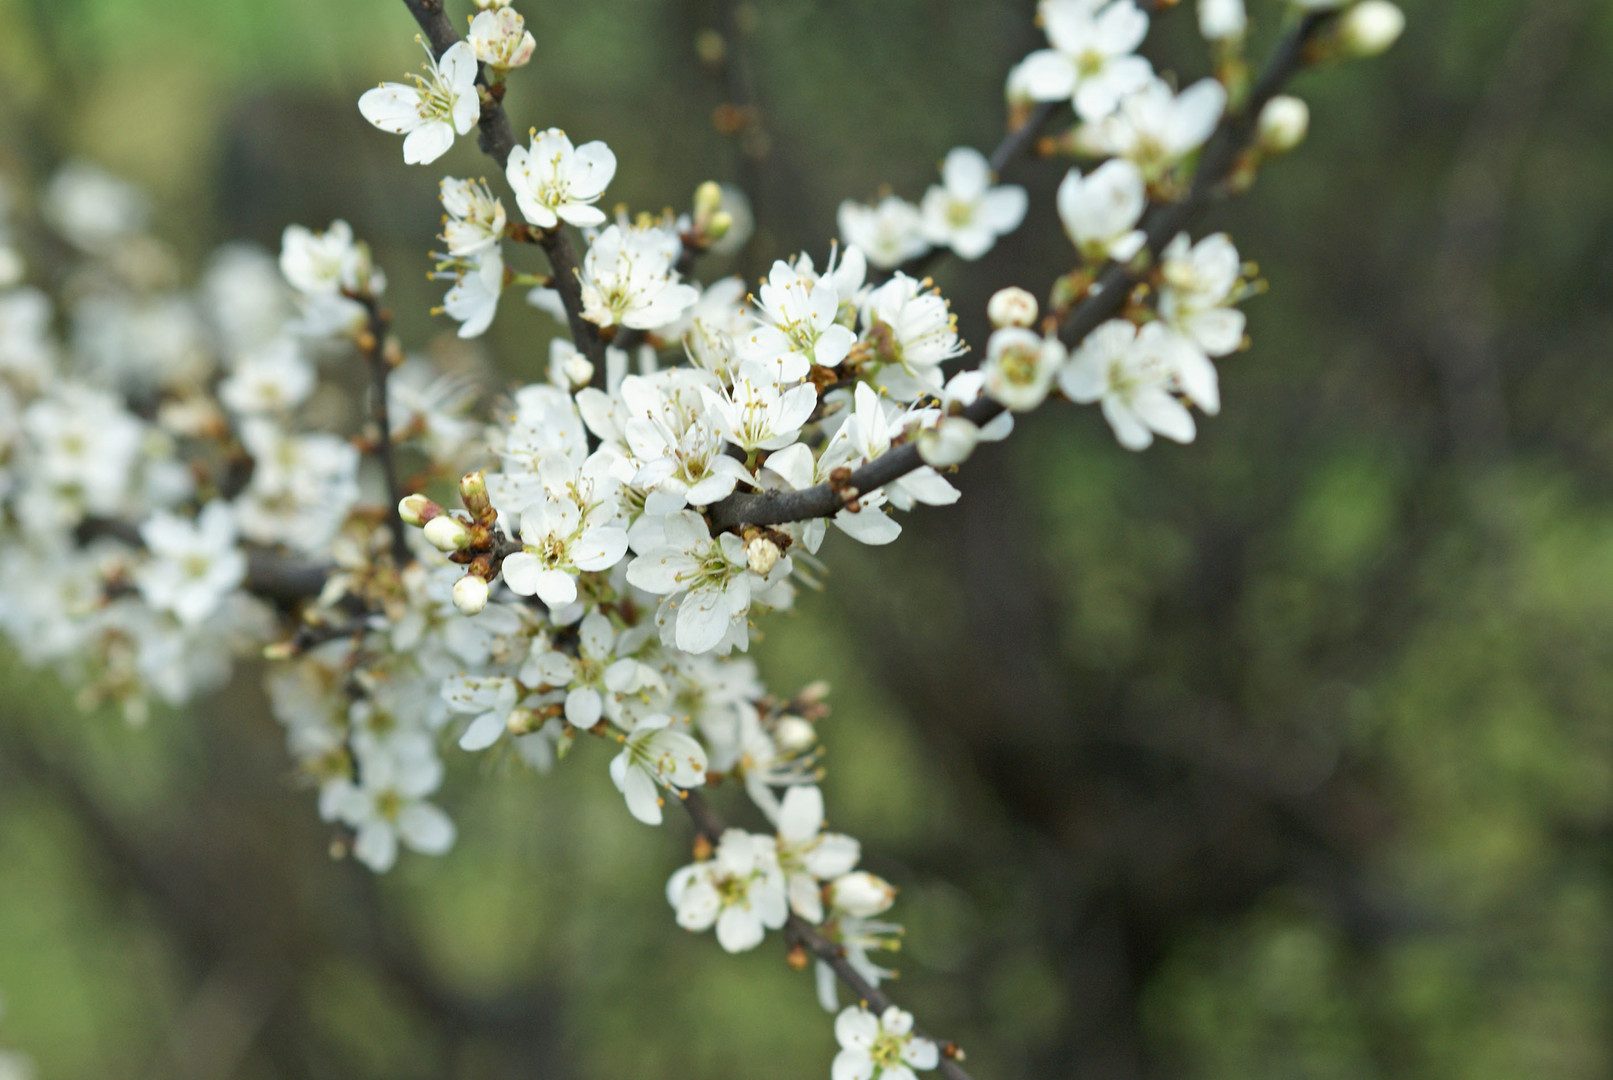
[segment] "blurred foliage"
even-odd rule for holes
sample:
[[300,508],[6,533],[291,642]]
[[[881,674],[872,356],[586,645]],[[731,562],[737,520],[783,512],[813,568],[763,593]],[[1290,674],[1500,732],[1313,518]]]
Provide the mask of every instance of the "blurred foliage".
[[[959,507],[918,514],[894,551],[830,544],[831,590],[770,623],[755,656],[781,690],[824,676],[835,686],[827,788],[836,824],[864,838],[872,868],[904,884],[901,997],[934,1028],[960,1039],[979,1077],[1422,1078],[1602,1077],[1613,1071],[1613,396],[1606,355],[1613,333],[1612,8],[1595,0],[1410,0],[1408,38],[1385,60],[1307,75],[1312,141],[1218,219],[1274,285],[1250,310],[1253,350],[1223,365],[1225,409],[1190,447],[1121,452],[1094,411],[1051,406],[964,470]],[[0,730],[0,1040],[33,1053],[46,1080],[113,1077],[823,1077],[834,1047],[829,1025],[773,944],[738,959],[676,931],[661,894],[687,834],[629,822],[591,746],[547,780],[463,760],[451,784],[463,842],[447,860],[409,859],[384,881],[330,857],[308,793],[291,784],[275,728],[252,687],[137,731],[75,709],[68,690],[8,667]],[[352,103],[365,86],[417,65],[408,17],[392,0],[0,0],[0,168],[36,181],[61,159],[85,155],[154,189],[163,230],[194,263],[225,237],[275,244],[282,224],[348,216],[392,271],[403,328],[423,347],[442,332],[423,273],[437,173],[403,168],[394,141],[363,126]],[[729,88],[694,56],[695,35],[724,18],[711,0],[524,0],[539,59],[511,83],[515,119],[609,141],[625,165],[610,195],[635,207],[679,206],[708,175],[751,186],[762,227],[748,253],[708,277],[804,246],[822,254],[838,200],[891,187],[914,198],[948,147],[996,140],[1002,72],[1035,42],[1028,0],[770,0],[745,7],[755,32],[728,39],[751,67],[765,129],[741,150],[709,124]],[[1050,205],[1061,167],[1037,162],[1014,172],[1034,193],[1028,227],[980,263],[938,274],[972,339],[992,286],[1049,282],[1069,258]],[[510,302],[488,346],[504,379],[535,377],[552,324]],[[1205,69],[1187,13],[1162,18],[1153,55],[1194,77]],[[465,139],[441,171],[478,176],[488,168]],[[1251,0],[1268,37],[1279,4]]]

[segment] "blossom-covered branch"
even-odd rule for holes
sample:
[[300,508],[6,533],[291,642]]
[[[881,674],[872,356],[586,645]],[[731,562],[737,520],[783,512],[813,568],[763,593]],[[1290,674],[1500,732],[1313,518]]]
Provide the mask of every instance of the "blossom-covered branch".
[[[537,42],[507,0],[483,0],[462,41],[439,0],[405,0],[430,44],[424,75],[366,91],[358,109],[374,127],[401,137],[405,164],[431,164],[475,126],[504,183],[442,177],[443,226],[433,276],[451,283],[441,305],[465,339],[484,334],[514,286],[572,330],[551,343],[546,376],[512,390],[491,423],[471,413],[485,394],[406,351],[391,335],[384,275],[347,223],[285,229],[278,259],[245,247],[221,252],[195,290],[174,290],[120,252],[156,250],[139,193],[87,167],[66,170],[44,199],[49,221],[94,269],[69,302],[93,307],[96,335],[56,341],[53,302],[42,290],[0,282],[0,428],[3,444],[5,631],[30,662],[53,664],[138,721],[150,696],[180,704],[223,684],[243,651],[277,658],[265,683],[292,755],[343,851],[382,873],[406,850],[436,856],[453,847],[458,829],[439,801],[450,753],[501,753],[545,773],[586,733],[614,747],[607,772],[631,818],[659,826],[668,797],[688,806],[703,840],[666,888],[678,924],[739,953],[781,930],[835,1018],[835,1080],[903,1080],[932,1067],[963,1080],[960,1052],[926,1037],[879,989],[902,928],[888,918],[897,890],[863,869],[858,840],[826,829],[825,687],[769,694],[745,654],[760,615],[790,608],[831,526],[866,544],[889,544],[903,532],[899,513],[960,498],[945,473],[1053,394],[1100,406],[1122,447],[1141,451],[1158,435],[1185,443],[1221,404],[1216,363],[1245,345],[1241,301],[1258,292],[1228,236],[1189,237],[1197,215],[1303,139],[1308,111],[1277,92],[1304,62],[1383,49],[1400,30],[1388,0],[1307,0],[1259,82],[1247,87],[1239,63],[1180,91],[1139,53],[1150,17],[1134,0],[1043,0],[1048,47],[1029,54],[1006,78],[1015,127],[992,157],[958,146],[919,202],[844,203],[828,259],[779,258],[761,283],[696,280],[693,256],[736,225],[717,184],[702,185],[683,214],[600,210],[618,165],[610,147],[547,127],[518,145],[503,108],[508,76],[531,59]],[[934,252],[974,261],[1024,222],[1030,195],[995,172],[1031,146],[1076,158],[1056,197],[1073,264],[1041,299],[1016,286],[997,290],[985,313],[994,327],[978,367],[948,376],[943,367],[966,352],[947,299],[901,268]],[[310,431],[322,357],[356,353],[369,363],[370,430]],[[1242,57],[1242,3],[1207,0],[1199,22],[1221,61]],[[728,828],[695,790],[721,780],[744,794],[762,829]],[[389,505],[365,504],[358,449],[373,442]],[[548,275],[508,266],[532,240],[548,252]],[[0,268],[21,263],[0,220]],[[1068,108],[1074,125],[1050,137],[1044,127]],[[402,460],[424,490],[399,493]]]

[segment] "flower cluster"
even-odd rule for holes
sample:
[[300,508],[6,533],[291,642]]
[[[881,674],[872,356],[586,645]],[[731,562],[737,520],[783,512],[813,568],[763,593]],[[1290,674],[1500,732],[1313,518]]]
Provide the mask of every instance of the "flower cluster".
[[[784,699],[766,692],[747,656],[760,616],[790,608],[832,525],[862,544],[896,541],[902,513],[959,499],[946,473],[1052,395],[1099,405],[1123,447],[1195,437],[1194,414],[1220,410],[1217,362],[1243,347],[1246,322],[1235,306],[1260,288],[1227,236],[1169,235],[1150,212],[1192,196],[1203,149],[1228,108],[1227,88],[1210,78],[1179,91],[1138,54],[1150,19],[1132,0],[1042,0],[1048,42],[1008,76],[1012,105],[1068,106],[1073,122],[1046,146],[1084,159],[1060,184],[1056,209],[1079,263],[1053,285],[1045,305],[1019,287],[998,291],[985,313],[994,329],[972,369],[950,305],[915,263],[944,249],[977,260],[1024,221],[1029,198],[974,149],[953,149],[921,203],[843,204],[838,241],[822,264],[806,252],[774,262],[763,282],[697,279],[698,258],[740,226],[739,199],[707,183],[684,215],[600,210],[618,163],[608,146],[537,129],[503,161],[503,182],[442,178],[444,306],[463,338],[486,332],[512,284],[571,328],[530,383],[510,390],[485,428],[469,414],[478,390],[407,354],[390,330],[385,277],[346,224],[285,230],[278,259],[244,246],[219,251],[197,286],[181,288],[173,253],[146,233],[146,199],[89,166],[70,165],[48,187],[41,216],[83,257],[61,311],[36,287],[0,215],[0,627],[25,659],[66,668],[93,702],[112,702],[138,720],[152,697],[179,704],[226,682],[238,652],[266,651],[269,704],[340,848],[380,873],[406,850],[442,855],[458,831],[439,801],[453,759],[498,755],[547,772],[586,734],[609,746],[608,774],[628,816],[653,827],[686,800],[699,827],[694,859],[666,885],[677,923],[737,953],[782,930],[815,946],[820,1002],[837,1010],[836,974],[875,987],[892,973],[874,959],[897,944],[893,886],[862,869],[859,841],[826,828],[821,684]],[[431,163],[479,121],[500,120],[503,77],[529,60],[536,43],[509,3],[487,0],[465,40],[430,58],[425,78],[368,91],[358,107],[375,126],[403,136],[406,163]],[[840,1012],[835,1080],[902,1080],[939,1064],[941,1050],[899,1008]],[[1265,102],[1237,176],[1298,144],[1309,120],[1302,102]],[[1361,55],[1399,33],[1381,0],[1365,0],[1327,21],[1334,50]],[[313,418],[343,416],[338,368],[357,359],[365,368],[369,422],[316,431]],[[1242,3],[1204,0],[1200,28],[1223,51],[1242,47]],[[747,797],[755,828],[715,825],[699,790],[720,781]],[[794,501],[820,509],[747,518],[732,507]],[[514,269],[524,242],[549,253],[549,275]],[[1097,311],[1083,340],[1060,338],[1081,311]]]

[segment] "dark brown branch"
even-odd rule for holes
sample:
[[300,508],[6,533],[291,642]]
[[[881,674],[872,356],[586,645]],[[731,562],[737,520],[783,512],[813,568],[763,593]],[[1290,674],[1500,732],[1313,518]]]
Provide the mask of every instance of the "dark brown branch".
[[[1307,46],[1334,16],[1330,13],[1315,13],[1304,16],[1280,43],[1242,110],[1226,117],[1205,148],[1192,187],[1183,201],[1156,209],[1146,224],[1148,251],[1156,257],[1174,236],[1190,226],[1208,207],[1226,195],[1225,181],[1252,141],[1260,111],[1304,65]],[[712,529],[720,531],[748,524],[769,525],[833,516],[859,493],[868,493],[906,475],[923,465],[914,443],[899,445],[853,472],[847,488],[822,484],[797,491],[754,494],[736,493],[708,508]],[[1062,339],[1072,347],[1122,309],[1137,275],[1130,265],[1111,263],[1100,277],[1100,285],[1071,313],[1059,331]],[[980,426],[1004,412],[1001,405],[983,397],[964,410],[963,416]]]
[[[830,940],[809,922],[791,914],[784,927],[786,938],[832,968],[837,976],[868,1009],[879,1013],[895,1004],[890,997],[863,977],[848,961],[843,947]],[[713,844],[719,843],[727,825],[697,791],[686,791],[680,800],[688,812],[698,833]],[[935,1042],[942,1052],[938,1071],[949,1080],[972,1080],[959,1062],[961,1054],[955,1043],[936,1038],[915,1024],[914,1033]]]
[[401,569],[413,561],[399,507],[404,494],[398,478],[392,434],[388,385],[389,377],[402,355],[389,340],[391,315],[373,295],[354,295],[355,299],[365,307],[369,322],[357,342],[370,370],[371,417],[376,429],[375,455],[383,473],[387,502],[385,510],[387,525],[392,537],[392,552],[395,565]]
[[[547,255],[553,269],[553,279],[566,310],[570,330],[575,344],[599,370],[603,369],[604,346],[598,327],[584,319],[578,270],[580,265],[575,249],[563,226],[538,232],[538,241]],[[518,140],[502,104],[503,86],[488,81],[485,66],[478,72],[477,83],[482,102],[478,146],[503,169]],[[461,39],[440,0],[403,0],[424,34],[435,56],[439,57]]]

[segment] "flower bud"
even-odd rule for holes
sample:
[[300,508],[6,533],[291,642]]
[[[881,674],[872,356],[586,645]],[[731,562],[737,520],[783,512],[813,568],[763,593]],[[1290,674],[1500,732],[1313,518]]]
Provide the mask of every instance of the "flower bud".
[[1001,328],[1009,326],[1030,327],[1036,322],[1039,314],[1039,306],[1035,296],[1020,287],[1008,287],[995,292],[988,304],[988,317],[994,327]]
[[400,518],[405,524],[414,527],[423,527],[432,520],[443,515],[443,508],[432,500],[422,494],[411,494],[401,500],[398,507]]
[[1259,116],[1257,136],[1259,146],[1267,155],[1276,156],[1290,152],[1304,140],[1307,134],[1310,116],[1308,105],[1301,99],[1290,95],[1281,95],[1271,98]]
[[535,732],[544,721],[531,710],[523,708],[515,708],[509,713],[507,719],[507,731],[513,736],[523,736]]
[[799,716],[787,715],[779,720],[774,731],[774,742],[779,750],[789,754],[803,753],[813,746],[817,738],[816,726]]
[[564,376],[573,389],[580,389],[589,385],[592,381],[595,369],[591,361],[578,352],[565,360],[562,369]]
[[1363,59],[1381,55],[1399,39],[1405,27],[1405,17],[1401,9],[1389,0],[1362,0],[1341,17],[1337,38],[1345,54]]
[[489,586],[486,581],[476,575],[466,575],[457,581],[452,590],[452,599],[455,607],[465,616],[474,616],[480,614],[487,606],[489,594]]
[[717,182],[708,180],[698,187],[694,197],[694,212],[697,220],[701,221],[708,220],[721,209],[723,195],[721,187]]
[[963,417],[945,417],[933,428],[919,432],[916,442],[919,455],[924,462],[932,467],[943,468],[960,464],[970,456],[980,440],[980,430],[974,423]]
[[727,236],[733,226],[734,219],[732,214],[725,210],[719,210],[712,214],[705,226],[703,237],[708,244],[715,243]]
[[860,918],[871,918],[888,910],[894,902],[896,889],[885,880],[865,871],[856,871],[839,876],[826,887],[826,898],[831,907],[846,914]]
[[746,546],[747,565],[751,571],[761,577],[766,577],[772,571],[782,554],[778,544],[766,536],[755,536]]
[[465,506],[478,520],[491,513],[492,509],[487,489],[484,472],[477,471],[463,475],[460,481],[460,495]]
[[471,543],[471,532],[463,523],[445,514],[428,520],[424,527],[424,535],[428,542],[442,552],[449,553],[464,549]]

